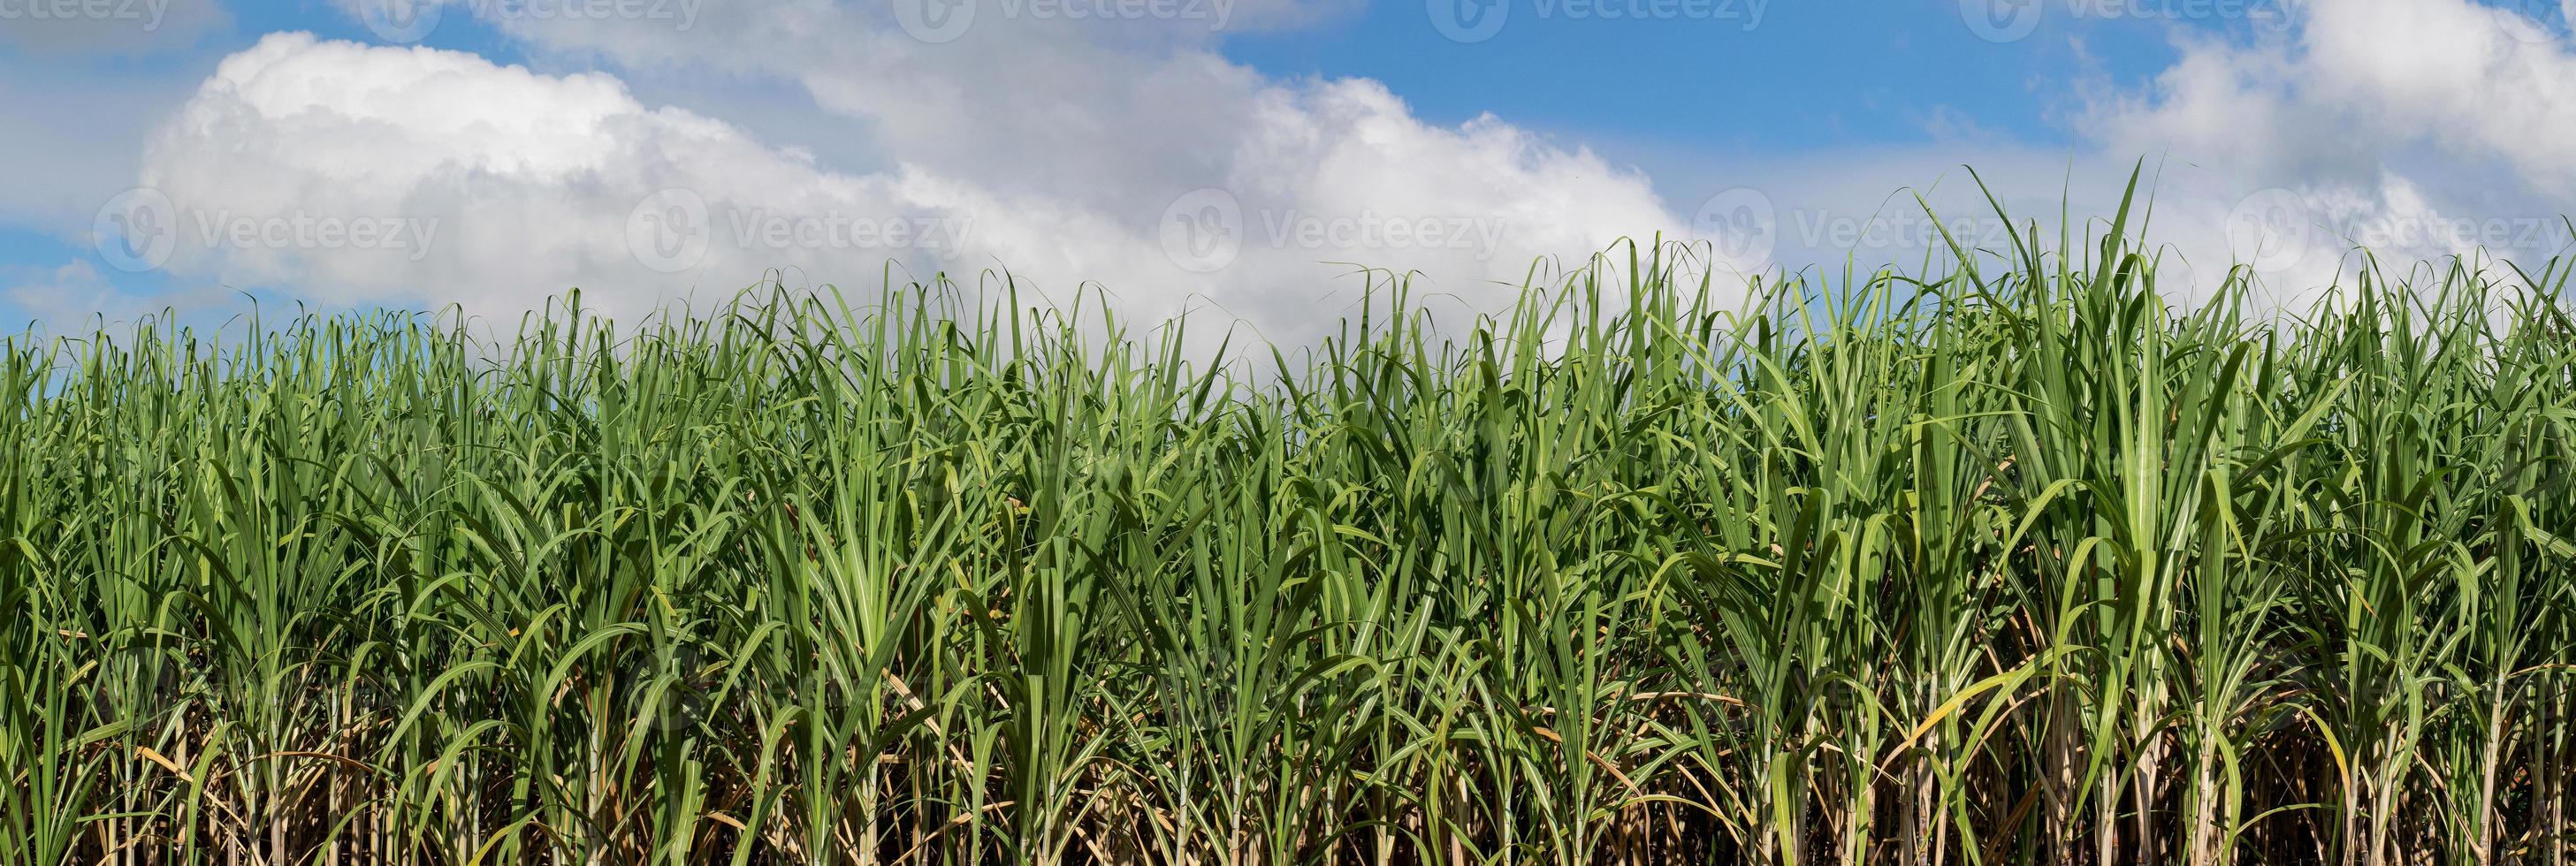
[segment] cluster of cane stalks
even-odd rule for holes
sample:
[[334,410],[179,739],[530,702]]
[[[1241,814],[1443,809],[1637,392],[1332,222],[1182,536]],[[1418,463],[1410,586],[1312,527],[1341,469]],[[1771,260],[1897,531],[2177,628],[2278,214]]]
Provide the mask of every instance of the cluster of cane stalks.
[[1850,270],[1733,282],[1691,275],[1677,247],[1626,245],[1474,322],[1441,322],[1384,273],[1334,337],[1296,350],[1237,340],[1213,355],[1181,324],[1131,328],[1104,309],[897,282],[867,297],[764,289],[715,312],[614,324],[564,301],[487,340],[454,315],[338,314],[192,330],[168,322],[0,342],[0,862],[34,864],[1423,864],[2576,863],[2576,343],[2558,263],[2528,270],[2465,260],[2359,267],[2308,307],[2270,307],[2246,270],[2189,305],[2157,290],[2160,255],[2124,236],[2125,212],[2099,236],[1960,253],[1938,276]]

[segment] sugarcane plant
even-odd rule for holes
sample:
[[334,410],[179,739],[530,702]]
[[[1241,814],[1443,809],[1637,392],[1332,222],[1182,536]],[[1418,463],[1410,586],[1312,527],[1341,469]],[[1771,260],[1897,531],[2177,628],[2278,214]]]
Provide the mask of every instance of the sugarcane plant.
[[2357,262],[2305,307],[2276,307],[2248,267],[2213,288],[2172,286],[2127,205],[2082,237],[2026,225],[2003,250],[1951,245],[1918,266],[1721,277],[1691,245],[1642,240],[1533,277],[1508,311],[1447,321],[1399,274],[1376,272],[1336,333],[1299,347],[1121,317],[1101,296],[1042,303],[1013,280],[892,280],[866,295],[761,284],[720,309],[611,322],[570,293],[494,339],[461,312],[302,314],[197,330],[169,315],[0,343],[0,862],[36,864],[1420,864],[2573,863],[2576,846],[2576,341],[2562,261]]

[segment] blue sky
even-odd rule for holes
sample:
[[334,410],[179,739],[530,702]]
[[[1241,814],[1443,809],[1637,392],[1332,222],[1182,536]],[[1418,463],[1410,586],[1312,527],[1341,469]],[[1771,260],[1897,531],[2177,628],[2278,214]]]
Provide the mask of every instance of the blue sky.
[[[422,38],[369,25],[391,0],[131,0],[155,19],[54,20],[0,9],[0,101],[27,136],[0,201],[0,321],[54,326],[97,312],[120,318],[166,305],[213,315],[252,297],[335,308],[444,306],[506,312],[577,284],[635,310],[747,284],[776,267],[790,283],[852,285],[880,280],[885,263],[965,275],[1000,268],[1059,291],[1092,279],[1157,315],[1212,300],[1244,320],[1293,327],[1335,294],[1335,262],[1414,267],[1479,302],[1538,259],[1576,259],[1618,237],[1690,238],[1713,243],[1712,266],[1751,271],[1863,258],[1901,262],[1927,252],[1911,189],[1976,219],[1961,164],[1975,165],[2027,216],[2107,208],[2132,163],[2148,158],[2172,242],[2206,274],[2258,258],[2287,287],[2327,281],[2354,238],[2430,257],[2482,246],[2539,257],[2561,240],[2528,230],[2576,202],[2576,177],[2527,142],[2576,125],[2575,59],[2556,0],[2493,5],[2457,0],[1443,0],[1361,3],[1344,0],[625,0],[451,0]],[[169,217],[179,243],[142,261],[104,252],[96,227],[137,207]],[[953,34],[926,32],[924,12],[972,10]],[[686,239],[676,259],[648,250],[647,236]]]
[[[1426,117],[1455,123],[1488,111],[1565,134],[1708,148],[1714,154],[1739,149],[1787,149],[1924,140],[1935,109],[1946,107],[2000,130],[2043,139],[2057,134],[2031,99],[2036,81],[2075,59],[2062,41],[2038,40],[2002,47],[1975,38],[1952,9],[1929,3],[1771,3],[1755,21],[1749,3],[1734,11],[1742,18],[1687,21],[1538,19],[1524,3],[1522,17],[1482,43],[1453,43],[1435,31],[1421,3],[1375,4],[1345,26],[1249,37],[1229,47],[1229,54],[1278,75],[1360,75],[1380,80],[1415,102]],[[1944,70],[1939,77],[1918,74],[1928,66]]]

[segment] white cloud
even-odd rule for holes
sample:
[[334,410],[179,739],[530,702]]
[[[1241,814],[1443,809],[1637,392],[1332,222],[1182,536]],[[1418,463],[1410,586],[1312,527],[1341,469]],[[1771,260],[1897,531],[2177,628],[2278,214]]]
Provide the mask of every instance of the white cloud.
[[[87,261],[76,260],[53,268],[22,266],[0,266],[0,300],[5,300],[9,307],[53,328],[52,333],[61,333],[65,329],[99,322],[98,316],[110,321],[125,320],[142,311],[143,300],[117,292]],[[0,322],[0,333],[14,333],[27,322]]]
[[[841,175],[752,140],[730,125],[683,111],[647,108],[604,73],[548,77],[462,53],[320,41],[303,34],[280,34],[228,59],[150,144],[140,181],[168,197],[168,223],[178,240],[165,265],[173,274],[280,287],[323,302],[461,302],[477,310],[513,310],[577,284],[594,298],[631,311],[692,288],[692,274],[664,275],[647,269],[626,240],[629,217],[657,189],[696,190],[715,216],[764,207],[811,213],[937,214],[932,204],[901,198],[889,177]],[[684,271],[705,270],[721,289],[748,284],[762,268],[796,266],[816,251],[794,250],[771,259],[720,242]]]
[[[2566,160],[2564,142],[2576,136],[2576,56],[2563,32],[2514,10],[2458,0],[2325,0],[2305,5],[2298,26],[2283,36],[2242,42],[2187,36],[2176,42],[2181,56],[2143,92],[2103,94],[2080,121],[2101,152],[2169,155],[2187,167],[2166,202],[2185,227],[2244,241],[2218,224],[2253,195],[2297,202],[2296,254],[2274,257],[2275,281],[2293,289],[2322,283],[2359,265],[2352,247],[2370,245],[2385,261],[2466,253],[2478,247],[2528,265],[2561,251],[2568,237],[2557,216],[2576,204],[2576,164]],[[2250,258],[2250,251],[2222,242],[2216,248]]]
[[[300,34],[275,35],[228,59],[148,149],[142,183],[169,195],[182,235],[170,271],[275,286],[340,303],[412,299],[511,310],[571,284],[632,310],[693,289],[729,292],[774,267],[808,280],[870,287],[890,256],[921,272],[1007,268],[1060,298],[1087,280],[1113,291],[1136,316],[1167,317],[1203,296],[1281,337],[1339,314],[1324,296],[1350,287],[1347,263],[1423,272],[1478,307],[1498,304],[1538,256],[1583,256],[1621,237],[1677,228],[1644,177],[1486,116],[1452,129],[1425,124],[1381,85],[1364,79],[1273,81],[1183,39],[1156,47],[1038,38],[1060,22],[990,20],[953,44],[921,44],[832,5],[791,2],[733,10],[676,39],[637,35],[591,46],[635,66],[797,76],[818,103],[873,130],[882,164],[840,167],[693,111],[645,105],[610,74],[543,75],[462,53],[329,42]],[[284,226],[245,245],[222,228],[266,228],[299,215],[406,226],[432,243],[367,249],[305,243]],[[705,252],[674,244],[680,262],[631,245],[705,203]],[[652,22],[568,29],[583,34],[656,34]],[[867,230],[908,232],[913,241],[891,247],[862,242]],[[1175,208],[1216,196],[1231,209]],[[667,276],[650,264],[693,264]]]
[[[1998,249],[2008,243],[1957,162],[1981,166],[2019,218],[2039,217],[2052,240],[2061,203],[2097,232],[2133,159],[2149,157],[2154,239],[2168,245],[2169,288],[2187,299],[2211,289],[2231,261],[2259,261],[2283,299],[2353,266],[2348,245],[2370,242],[2404,255],[2440,255],[2483,243],[2520,258],[2546,254],[2563,235],[2534,230],[2576,196],[2576,168],[2552,156],[2576,120],[2576,54],[2465,0],[2333,0],[2308,6],[2295,28],[2238,39],[2179,36],[2177,62],[2139,91],[2090,85],[2071,153],[1986,140],[1729,165],[1666,206],[1645,174],[1487,115],[1455,127],[1425,123],[1383,85],[1364,79],[1277,79],[1225,60],[1207,19],[1067,20],[1032,12],[1034,1],[964,0],[980,17],[945,42],[914,38],[884,4],[752,0],[674,17],[598,20],[494,13],[494,4],[450,5],[447,15],[486,13],[545,67],[606,70],[556,75],[497,65],[470,54],[272,36],[228,59],[151,142],[141,179],[170,196],[183,237],[167,268],[184,277],[271,286],[331,303],[464,303],[481,310],[516,310],[573,284],[627,312],[675,295],[726,293],[774,267],[791,280],[871,288],[889,257],[918,273],[1007,268],[1060,299],[1086,279],[1115,292],[1131,315],[1159,319],[1205,298],[1287,340],[1338,315],[1354,292],[1345,263],[1421,271],[1474,308],[1498,306],[1535,258],[1583,256],[1621,238],[1690,231],[1695,206],[1721,189],[1757,186],[1771,212],[1770,237],[1721,268],[1857,257],[1909,267],[1942,245],[1901,187],[1927,184],[1946,227],[1965,220],[1969,243]],[[386,223],[388,235],[428,241],[387,249],[306,243],[290,223],[297,216]],[[1220,12],[1226,31],[1329,21],[1344,4],[1246,0]],[[2247,235],[2250,206],[2295,201],[2297,232]],[[690,92],[694,110],[656,104],[637,90]],[[778,91],[801,92],[811,106],[780,105]]]

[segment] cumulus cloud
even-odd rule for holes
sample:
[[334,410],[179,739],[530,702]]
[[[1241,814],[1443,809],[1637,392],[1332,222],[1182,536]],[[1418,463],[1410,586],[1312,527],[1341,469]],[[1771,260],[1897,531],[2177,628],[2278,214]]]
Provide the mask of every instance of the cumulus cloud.
[[[1339,308],[1319,304],[1355,265],[1419,271],[1476,305],[1499,303],[1538,257],[1582,257],[1622,237],[1681,230],[1643,176],[1487,116],[1453,128],[1424,123],[1379,83],[1357,79],[1277,81],[1228,62],[1192,37],[1043,39],[1085,27],[1013,18],[991,18],[953,42],[931,43],[832,3],[787,2],[736,7],[682,35],[653,20],[575,27],[559,19],[500,22],[560,50],[601,52],[614,68],[731,69],[737,74],[793,76],[825,110],[864,122],[882,159],[867,165],[831,165],[792,141],[769,141],[699,112],[641,103],[620,78],[601,72],[551,76],[457,52],[324,41],[304,34],[277,34],[226,60],[148,148],[141,183],[168,198],[180,240],[166,262],[171,272],[300,289],[342,304],[418,299],[502,310],[572,285],[636,310],[664,297],[738,288],[772,267],[813,282],[873,285],[889,258],[919,274],[1005,268],[1059,298],[1090,280],[1146,319],[1173,315],[1202,299],[1283,334],[1331,319]],[[376,244],[308,242],[295,226],[330,220],[375,226]],[[1237,8],[1254,21],[1295,21],[1306,11]]]
[[[148,146],[141,175],[141,215],[173,237],[159,264],[175,274],[255,285],[284,286],[329,303],[456,302],[481,310],[511,310],[575,285],[608,303],[638,310],[662,296],[686,295],[698,273],[718,273],[725,287],[745,285],[765,267],[793,267],[831,249],[784,249],[775,257],[716,241],[723,216],[769,208],[798,213],[936,217],[936,205],[902,196],[896,177],[835,173],[708,117],[639,104],[618,80],[604,74],[541,75],[464,53],[322,41],[306,34],[278,34],[228,59]],[[701,253],[684,261],[629,241],[630,222],[641,230],[694,232]],[[646,202],[663,189],[686,190],[694,207],[681,224],[647,224]]]
[[[2066,146],[2054,149],[1934,126],[1928,144],[1844,149],[1732,162],[1699,176],[1688,166],[1659,166],[1657,176],[1677,200],[1723,206],[1759,192],[1754,231],[1720,235],[1783,262],[1915,266],[1948,251],[1943,229],[1972,246],[2008,250],[2009,232],[2037,224],[2053,243],[2060,213],[2072,215],[2078,240],[2106,231],[2130,170],[2144,158],[2144,188],[2129,230],[2141,229],[2162,259],[2159,288],[2180,303],[2204,301],[2241,264],[2261,279],[2257,299],[2296,311],[2371,261],[2398,267],[2458,254],[2507,276],[2506,259],[2529,268],[2568,250],[2570,234],[2560,215],[2576,211],[2576,167],[2555,153],[2576,117],[2576,51],[2561,13],[2533,1],[2490,5],[2459,0],[2318,0],[2282,6],[2298,13],[2279,26],[2232,29],[2167,26],[2175,59],[2137,86],[2125,86],[2099,71],[2074,80]],[[1974,165],[2015,219],[1999,220],[1960,163]],[[1936,216],[1924,216],[1916,192],[1927,197]]]
[[2100,91],[2079,124],[2102,152],[2170,155],[2180,167],[2163,199],[2175,225],[2200,246],[2254,264],[2287,289],[2313,287],[2361,265],[2356,247],[2369,247],[2386,258],[2433,257],[2477,252],[2530,265],[2563,251],[2569,236],[2557,216],[2576,206],[2576,165],[2565,160],[2563,142],[2576,132],[2576,56],[2559,22],[2532,17],[2543,10],[2451,0],[2326,0],[2301,6],[2303,15],[2288,33],[2240,42],[2193,34],[2178,38],[2179,59],[2141,92]]
[[[2304,6],[2293,27],[2235,39],[2184,30],[2174,63],[2141,89],[2090,85],[2067,152],[1989,141],[1735,164],[1667,204],[1644,173],[1489,115],[1454,126],[1428,123],[1374,80],[1271,77],[1222,57],[1222,33],[1333,20],[1347,5],[1279,0],[1095,7],[1180,10],[1138,18],[1068,17],[1040,0],[910,0],[886,4],[753,0],[711,8],[670,0],[667,14],[587,19],[534,13],[547,4],[446,3],[444,15],[482,15],[546,68],[598,70],[552,75],[456,52],[274,35],[227,59],[150,142],[140,179],[170,212],[169,272],[347,304],[462,302],[477,310],[512,311],[571,285],[628,312],[674,296],[727,293],[775,267],[795,281],[871,288],[889,259],[916,275],[1006,269],[1059,299],[1089,280],[1150,321],[1208,301],[1287,340],[1340,314],[1354,265],[1418,271],[1474,308],[1499,305],[1537,258],[1578,259],[1624,236],[1713,238],[1723,271],[1855,257],[1906,266],[1947,246],[1941,227],[1973,246],[2001,249],[2009,232],[1955,163],[1976,163],[2021,218],[2108,214],[2131,161],[2149,157],[2154,239],[2167,244],[2170,287],[2187,299],[2214,286],[2230,264],[2256,264],[2284,303],[2354,267],[2356,243],[2407,256],[2487,249],[2520,260],[2556,252],[2555,217],[2576,194],[2576,170],[2550,156],[2576,111],[2576,53],[2529,18],[2462,0],[2328,0]],[[725,95],[788,91],[810,101],[797,111],[753,111]],[[637,95],[655,89],[697,94],[688,109]],[[1901,186],[1924,188],[1942,216],[1927,220]],[[944,2],[944,25],[919,17]]]

